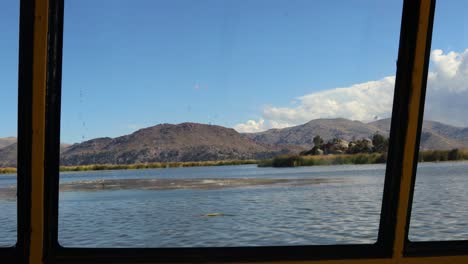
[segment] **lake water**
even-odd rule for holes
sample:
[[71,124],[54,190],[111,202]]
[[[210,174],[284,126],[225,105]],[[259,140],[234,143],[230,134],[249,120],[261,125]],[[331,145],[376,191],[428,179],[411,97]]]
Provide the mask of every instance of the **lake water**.
[[[258,168],[254,165],[239,166],[207,167],[67,173],[61,174],[61,183],[65,184],[73,182],[102,184],[103,190],[69,190],[60,192],[59,239],[60,244],[67,247],[190,247],[235,246],[300,245],[374,243],[377,236],[385,169],[384,165],[321,166],[293,168]],[[424,163],[419,166],[410,232],[410,240],[447,240],[468,239],[468,163]],[[16,230],[16,200],[0,197],[0,245],[14,245]],[[293,182],[280,182],[271,184],[234,187],[221,183],[217,188],[196,188],[184,185],[187,180],[203,183],[216,183],[217,179],[248,182],[252,179],[285,179]],[[151,190],[147,188],[108,190],[109,182],[117,182],[121,179],[142,179],[149,183],[155,180],[168,180],[167,189]],[[0,176],[0,188],[16,184],[15,176]],[[318,179],[302,184],[296,180]]]

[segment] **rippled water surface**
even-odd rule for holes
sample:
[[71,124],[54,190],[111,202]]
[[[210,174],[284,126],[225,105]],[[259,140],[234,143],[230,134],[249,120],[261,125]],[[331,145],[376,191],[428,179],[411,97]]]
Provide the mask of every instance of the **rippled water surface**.
[[456,162],[454,163],[420,163],[417,172],[411,223],[410,222],[409,239],[412,241],[433,241],[456,240],[468,240],[468,162]]
[[12,246],[16,243],[17,223],[16,221],[17,217],[17,206],[16,196],[14,195],[15,191],[13,190],[9,190],[7,195],[3,192],[1,190],[5,188],[10,189],[14,187],[16,186],[16,175],[0,175],[0,242],[0,247],[5,247]]
[[236,188],[205,189],[182,189],[158,191],[127,190],[94,192],[61,192],[60,243],[65,246],[164,247],[182,247],[281,245],[353,243],[363,243],[376,241],[383,181],[383,166],[360,166],[358,170],[355,166],[290,168],[285,169],[261,168],[254,166],[228,166],[226,167],[207,167],[138,171],[127,171],[67,174],[62,178],[64,182],[83,180],[88,180],[92,177],[102,179],[130,178],[210,179],[217,178],[250,178],[283,179],[310,178],[347,179],[336,183],[311,184],[306,186],[271,185]]
[[[385,165],[323,166],[279,169],[271,168],[258,168],[254,165],[238,166],[179,168],[146,170],[67,173],[61,174],[61,182],[68,186],[72,183],[99,183],[103,190],[64,190],[60,194],[59,240],[63,246],[74,247],[188,247],[233,246],[295,245],[373,243],[377,238]],[[468,163],[445,163],[433,164],[427,163],[419,166],[410,232],[410,240],[437,240],[468,239]],[[0,198],[0,245],[12,245],[16,230],[16,200]],[[125,182],[129,179],[165,180],[167,186],[178,184],[175,188],[145,189],[109,188],[107,183]],[[195,188],[191,185],[186,187],[181,182],[217,184],[228,182],[243,182],[241,186],[224,185],[214,188]],[[15,180],[13,176],[0,176],[0,187],[8,186]],[[273,184],[248,185],[254,179],[263,179],[256,182]]]

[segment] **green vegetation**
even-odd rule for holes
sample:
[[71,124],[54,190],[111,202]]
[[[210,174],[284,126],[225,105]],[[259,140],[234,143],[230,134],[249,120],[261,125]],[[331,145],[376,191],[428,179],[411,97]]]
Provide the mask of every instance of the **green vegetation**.
[[253,164],[257,164],[257,160],[225,160],[223,161],[210,161],[188,162],[160,162],[150,163],[128,164],[100,164],[92,165],[70,166],[61,166],[59,170],[63,172],[72,171],[87,171],[110,170],[121,170],[142,169],[165,168],[189,167],[210,166],[215,166],[238,165]]
[[386,154],[382,153],[361,153],[359,154],[342,154],[320,155],[311,156],[289,155],[279,156],[269,160],[260,161],[258,165],[260,167],[289,167],[306,166],[329,165],[356,164],[369,164],[386,163]]
[[[276,157],[272,159],[264,160],[235,160],[213,161],[185,162],[161,162],[151,163],[129,164],[101,164],[91,165],[69,166],[61,166],[59,170],[63,172],[80,171],[118,170],[144,169],[189,167],[210,166],[242,165],[251,164],[256,164],[260,167],[289,167],[308,166],[329,165],[374,164],[385,163],[387,160],[387,153],[374,152],[373,153],[340,154],[318,155],[284,155]],[[468,160],[468,150],[451,149],[453,150],[434,150],[420,151],[418,158],[418,162],[435,162]],[[16,168],[0,168],[0,174],[12,174],[16,173]]]
[[385,163],[387,159],[387,152],[389,143],[388,139],[377,133],[370,139],[364,138],[360,140],[355,140],[348,142],[339,138],[334,138],[326,142],[317,134],[313,139],[314,147],[307,151],[302,152],[298,155],[285,155],[276,157],[270,160],[261,161],[258,166],[263,167],[287,167],[306,166],[327,165],[350,164],[368,164]]
[[349,142],[343,139],[339,138],[334,138],[326,142],[318,135],[313,138],[314,147],[311,149],[300,153],[301,156],[311,155],[346,154],[373,153],[386,153],[388,150],[388,146],[389,142],[388,139],[378,133],[377,133],[372,136],[372,139],[364,138],[360,140],[353,140]]
[[434,150],[422,151],[419,153],[418,160],[420,162],[430,162],[449,161],[468,160],[468,150],[465,150],[453,149],[451,150]]
[[0,174],[12,174],[16,173],[17,169],[16,171],[16,168],[13,168],[7,167],[5,168],[0,168]]
[[[100,164],[90,165],[68,166],[61,166],[59,170],[63,172],[82,171],[89,171],[112,170],[123,170],[142,169],[165,168],[189,167],[212,166],[242,165],[251,164],[256,164],[259,162],[256,160],[224,160],[222,161],[210,161],[188,162],[159,162],[151,163],[129,164]],[[11,174],[16,173],[16,168],[0,168],[0,174]]]
[[[359,153],[357,154],[341,154],[319,155],[287,155],[279,156],[269,160],[259,161],[258,166],[261,167],[289,167],[306,166],[329,165],[361,164],[374,164],[385,163],[387,159],[387,153]],[[418,162],[432,162],[455,161],[459,161],[468,160],[468,150],[451,149],[453,150],[429,150],[420,152],[418,158]]]

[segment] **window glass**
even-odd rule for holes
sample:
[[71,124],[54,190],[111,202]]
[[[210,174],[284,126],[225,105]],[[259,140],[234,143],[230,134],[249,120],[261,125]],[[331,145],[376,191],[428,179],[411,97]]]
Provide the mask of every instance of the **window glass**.
[[264,0],[244,1],[233,0],[99,1],[65,1],[61,160],[59,216],[59,243],[66,247],[209,247],[350,244],[374,243],[377,239],[392,107],[402,3],[398,1],[357,0],[353,1]]
[[1,93],[0,114],[0,119],[2,123],[0,127],[0,247],[5,247],[12,246],[16,243],[17,225],[16,176],[17,154],[17,106],[18,60],[18,49],[19,1],[10,0],[0,2],[0,31],[2,35],[0,43],[0,89]]
[[410,241],[468,240],[468,120],[466,113],[468,98],[468,41],[466,28],[468,24],[468,19],[465,15],[468,10],[468,3],[464,1],[439,1],[436,8],[431,55],[430,59],[423,127],[421,137],[419,160],[417,171],[409,236]]

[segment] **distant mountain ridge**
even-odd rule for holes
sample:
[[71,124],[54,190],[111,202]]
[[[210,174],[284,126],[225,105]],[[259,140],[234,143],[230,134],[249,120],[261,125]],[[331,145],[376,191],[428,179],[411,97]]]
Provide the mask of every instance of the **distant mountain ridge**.
[[[168,124],[161,124],[139,130],[131,134],[113,138],[98,138],[71,145],[61,144],[61,163],[65,165],[110,164],[126,164],[152,162],[205,161],[244,159],[263,159],[286,153],[298,153],[313,146],[313,137],[319,135],[324,139],[340,138],[348,141],[357,139],[370,138],[374,133],[379,133],[385,136],[389,136],[390,119],[384,119],[368,123],[340,118],[334,119],[316,119],[301,125],[280,129],[272,129],[257,133],[240,133],[231,128],[227,128],[220,126],[194,123]],[[456,127],[433,121],[424,121],[421,139],[421,150],[436,149],[468,148],[468,128]],[[15,167],[17,146],[15,138],[2,138],[0,144],[0,167]]]
[[[305,147],[313,147],[312,139],[315,135],[319,135],[326,141],[335,138],[340,138],[348,141],[356,139],[371,138],[373,134],[378,133],[388,137],[390,132],[390,127],[391,119],[383,119],[368,123],[340,118],[334,119],[319,119],[313,120],[301,125],[280,129],[271,129],[263,132],[246,134],[246,136],[257,142],[269,144],[288,144],[299,145]],[[468,128],[462,128],[449,125],[434,121],[426,120],[423,124],[420,146],[421,150],[429,150],[433,149],[444,150],[456,148],[468,149]]]
[[[432,149],[444,150],[456,148],[464,149],[468,149],[468,128],[465,128],[453,126],[434,121],[426,120],[423,123],[421,138],[420,149],[425,150],[434,150]],[[370,124],[382,130],[389,132],[391,119],[383,119],[370,123]]]
[[15,137],[7,137],[5,138],[0,138],[0,167],[16,167],[17,163],[17,138]]
[[[17,165],[17,138],[13,137],[10,137],[6,138],[0,138],[0,142],[9,142],[9,144],[5,144],[0,146],[0,167],[16,167]],[[63,152],[70,144],[63,143],[61,144],[60,145],[60,151]]]
[[16,167],[17,165],[17,143],[13,143],[2,148],[0,148],[0,167]]
[[183,123],[178,125],[168,124],[162,124],[142,129],[131,134],[115,138],[99,138],[70,146],[63,152],[61,161],[63,165],[105,164],[103,163],[126,164],[152,162],[208,161],[223,160],[263,159],[272,157],[282,153],[288,153],[291,148],[285,147],[269,146],[252,140],[244,136],[233,129],[219,126],[193,123]]
[[16,143],[17,140],[16,137],[7,137],[5,138],[0,138],[0,149],[12,144]]
[[343,139],[349,141],[355,139],[359,139],[371,137],[374,133],[379,133],[385,136],[388,136],[388,131],[375,126],[358,121],[353,121],[342,118],[337,118],[335,119],[316,119],[301,125],[279,129],[271,129],[263,132],[255,133],[246,133],[245,135],[257,142],[269,144],[289,144],[302,146],[308,148],[313,147],[313,137],[319,135],[326,141],[335,138]]

